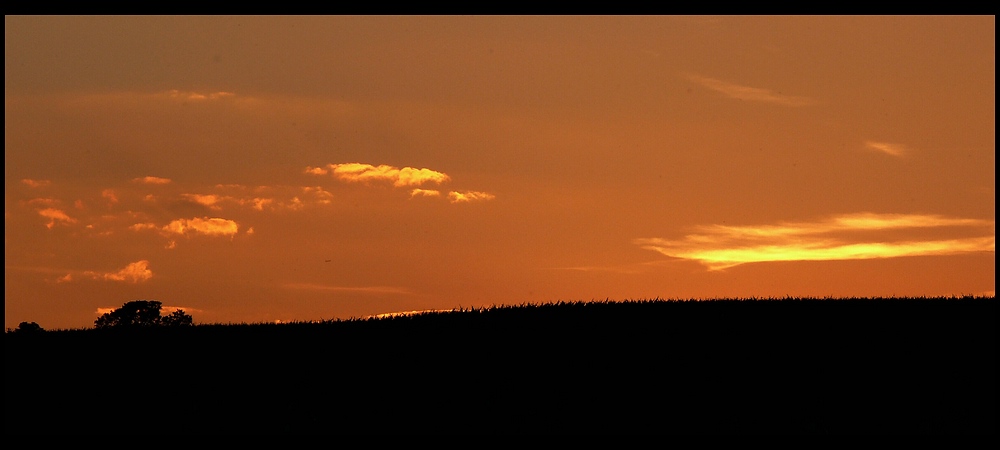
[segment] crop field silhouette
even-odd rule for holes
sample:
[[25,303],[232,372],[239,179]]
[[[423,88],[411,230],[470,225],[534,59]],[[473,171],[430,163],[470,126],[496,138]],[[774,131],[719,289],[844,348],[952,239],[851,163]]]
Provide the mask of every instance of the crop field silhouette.
[[948,298],[911,298],[648,300],[531,304],[374,318],[286,324],[204,324],[180,328],[56,330],[5,334],[5,429],[7,433],[220,434],[962,434],[995,433],[995,297]]

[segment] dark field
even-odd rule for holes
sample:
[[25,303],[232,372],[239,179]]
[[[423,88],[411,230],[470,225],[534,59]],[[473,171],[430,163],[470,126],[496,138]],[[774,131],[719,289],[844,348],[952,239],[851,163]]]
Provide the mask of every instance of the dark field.
[[821,299],[595,302],[513,307],[380,319],[273,325],[202,325],[186,328],[130,331],[72,330],[5,334],[5,433],[237,433],[362,433],[366,434],[413,433],[682,433],[713,434],[794,433],[993,434],[995,430],[995,298]]

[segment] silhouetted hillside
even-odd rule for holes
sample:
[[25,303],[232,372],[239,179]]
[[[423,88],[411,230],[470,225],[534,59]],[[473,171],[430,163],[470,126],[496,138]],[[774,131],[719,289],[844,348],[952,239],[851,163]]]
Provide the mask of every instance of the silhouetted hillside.
[[28,335],[5,334],[7,431],[58,432],[326,433],[913,433],[992,433],[995,429],[995,298],[815,299],[599,302],[528,305],[375,319],[285,324],[205,325],[177,329],[52,331]]

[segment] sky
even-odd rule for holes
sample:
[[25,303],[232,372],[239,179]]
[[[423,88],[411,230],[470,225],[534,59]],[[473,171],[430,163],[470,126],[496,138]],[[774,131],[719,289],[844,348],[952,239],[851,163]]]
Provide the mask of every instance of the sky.
[[40,16],[5,16],[5,328],[29,321],[48,329],[90,328],[100,315],[133,300],[160,300],[166,313],[181,308],[199,323],[251,323],[347,319],[399,312],[590,300],[995,295],[995,16]]

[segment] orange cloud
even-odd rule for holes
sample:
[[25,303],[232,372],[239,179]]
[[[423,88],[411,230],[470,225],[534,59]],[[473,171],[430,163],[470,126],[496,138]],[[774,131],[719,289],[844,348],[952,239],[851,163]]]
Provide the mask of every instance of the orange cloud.
[[678,240],[655,238],[635,239],[634,243],[645,249],[656,251],[667,256],[698,261],[713,271],[753,262],[867,259],[912,256],[946,255],[970,252],[995,251],[995,235],[936,239],[899,238],[891,239],[887,236],[860,237],[860,232],[889,232],[902,233],[908,229],[961,227],[970,228],[994,228],[994,222],[990,220],[953,218],[936,215],[859,213],[836,216],[823,221],[786,223],[756,226],[732,226],[714,225],[698,227],[697,232]]
[[865,144],[866,148],[882,152],[892,156],[900,157],[908,153],[908,149],[904,146],[900,144],[882,142],[866,141]]
[[172,98],[182,100],[196,101],[213,100],[217,100],[226,98],[235,97],[235,93],[222,91],[207,93],[201,93],[190,91],[183,91],[174,89],[166,92],[167,95]]
[[167,178],[163,178],[152,176],[148,176],[144,177],[136,178],[131,181],[144,184],[167,184],[171,183],[171,180]]
[[101,196],[109,200],[109,202],[113,204],[118,202],[119,200],[117,196],[117,195],[113,189],[106,189],[102,191]]
[[55,226],[57,222],[61,222],[65,224],[72,224],[77,222],[77,220],[70,217],[64,212],[61,210],[53,208],[47,208],[38,211],[38,214],[51,220],[46,225],[47,228],[51,229]]
[[212,194],[203,195],[201,194],[182,194],[182,197],[193,202],[203,205],[216,210],[222,208],[217,204],[222,201],[223,197],[218,195]]
[[323,168],[307,167],[304,173],[318,175],[331,174],[342,181],[351,182],[391,181],[395,187],[417,186],[427,183],[434,183],[438,184],[450,180],[449,175],[425,168],[418,169],[411,167],[398,168],[393,166],[385,165],[374,166],[370,164],[354,163],[346,163],[344,164],[330,164]]
[[317,203],[323,204],[327,204],[331,203],[331,199],[333,198],[333,194],[325,190],[319,186],[314,187],[303,187],[302,189],[305,194],[309,194],[317,198]]
[[430,196],[439,197],[441,193],[437,190],[431,190],[416,188],[411,191],[411,198],[417,196]]
[[[92,279],[99,280],[118,281],[136,283],[147,281],[153,277],[153,272],[148,268],[149,262],[146,260],[141,260],[129,264],[124,268],[116,272],[102,272],[86,271],[82,273],[83,276]],[[68,274],[59,281],[72,281],[72,276]]]
[[495,195],[484,192],[472,191],[466,191],[464,193],[453,191],[448,194],[449,200],[453,203],[466,202],[491,200],[495,198]]
[[22,179],[21,182],[26,185],[33,188],[45,187],[51,185],[51,180],[40,180],[26,179]]
[[813,104],[813,100],[806,97],[784,95],[766,89],[743,86],[716,79],[694,75],[689,75],[687,78],[705,87],[723,94],[729,97],[741,100],[755,101],[795,107]]
[[202,234],[210,236],[234,236],[238,231],[238,225],[235,221],[219,218],[209,218],[178,219],[171,222],[161,229],[164,233],[171,234],[184,234],[191,233]]
[[263,210],[265,206],[272,204],[274,201],[273,199],[265,198],[254,198],[252,201],[253,208],[259,211]]
[[36,198],[27,201],[26,204],[34,206],[45,206],[52,207],[57,206],[62,203],[59,200],[50,198]]

